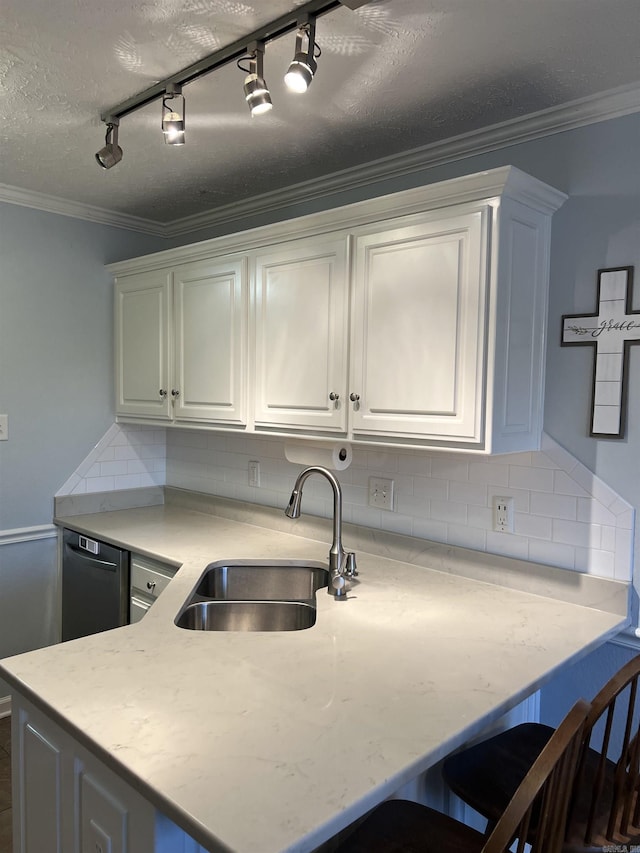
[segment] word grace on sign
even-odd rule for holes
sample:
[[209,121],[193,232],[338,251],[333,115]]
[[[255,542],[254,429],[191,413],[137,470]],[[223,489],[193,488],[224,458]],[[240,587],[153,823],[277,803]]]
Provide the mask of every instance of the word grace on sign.
[[590,435],[596,437],[622,438],[624,434],[627,403],[627,376],[630,345],[640,343],[640,311],[631,310],[632,300],[633,266],[598,270],[597,313],[562,317],[562,345],[587,345],[595,348]]

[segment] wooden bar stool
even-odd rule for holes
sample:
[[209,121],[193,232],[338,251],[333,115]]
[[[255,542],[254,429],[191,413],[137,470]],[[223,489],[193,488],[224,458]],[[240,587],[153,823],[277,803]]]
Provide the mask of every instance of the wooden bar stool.
[[[640,819],[638,797],[640,744],[639,727],[640,709],[636,700],[640,670],[640,655],[620,669],[600,691],[594,699],[586,722],[579,766],[574,784],[565,841],[562,850],[566,853],[584,853],[616,845],[622,849],[640,844]],[[488,820],[487,835],[498,820],[513,793],[553,734],[553,729],[537,723],[526,723],[501,733],[448,758],[443,765],[443,777],[453,792]],[[614,748],[614,719],[622,731],[619,743]]]
[[[531,853],[559,853],[562,847],[572,784],[580,754],[584,724],[590,707],[581,699],[572,709],[551,737],[507,805],[488,838],[454,819],[418,803],[400,800],[390,800],[377,807],[339,847],[336,853],[506,853],[517,837],[517,853],[523,853],[527,838],[532,844]],[[534,822],[536,827],[535,836],[530,831]]]

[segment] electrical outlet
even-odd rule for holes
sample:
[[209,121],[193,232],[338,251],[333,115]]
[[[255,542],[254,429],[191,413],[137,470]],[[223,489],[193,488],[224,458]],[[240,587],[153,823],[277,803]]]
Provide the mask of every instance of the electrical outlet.
[[0,414],[0,440],[8,440],[8,414]]
[[369,487],[368,504],[373,507],[392,511],[394,507],[394,481],[390,479],[377,478],[369,477]]
[[260,465],[259,461],[249,461],[248,466],[248,485],[254,487],[260,487]]
[[493,496],[494,531],[505,533],[514,533],[514,497],[505,496]]

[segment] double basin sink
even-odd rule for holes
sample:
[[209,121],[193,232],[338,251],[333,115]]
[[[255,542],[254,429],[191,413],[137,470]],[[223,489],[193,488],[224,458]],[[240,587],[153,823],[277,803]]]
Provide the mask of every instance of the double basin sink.
[[317,591],[328,586],[329,572],[323,564],[292,560],[276,561],[240,561],[211,563],[206,569],[175,620],[177,626],[185,629],[211,631],[294,631],[312,627],[316,620],[315,596]]

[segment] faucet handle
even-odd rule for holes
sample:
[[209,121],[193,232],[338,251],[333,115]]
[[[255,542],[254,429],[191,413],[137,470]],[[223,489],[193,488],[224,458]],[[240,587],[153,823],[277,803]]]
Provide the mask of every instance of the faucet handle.
[[344,572],[348,577],[352,578],[358,575],[356,560],[356,554],[353,552],[348,552],[345,556],[345,563]]

